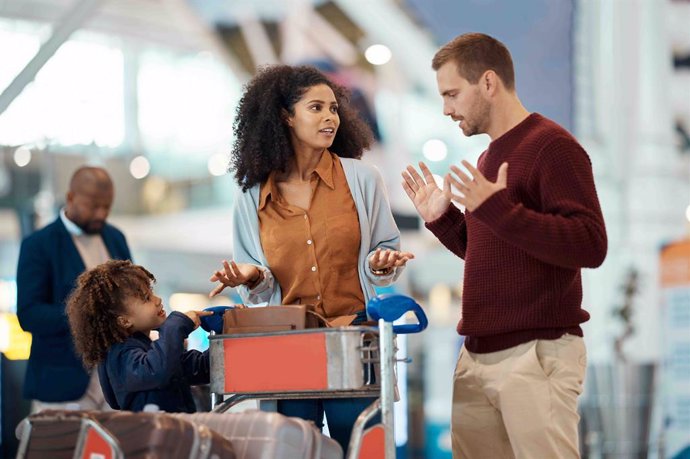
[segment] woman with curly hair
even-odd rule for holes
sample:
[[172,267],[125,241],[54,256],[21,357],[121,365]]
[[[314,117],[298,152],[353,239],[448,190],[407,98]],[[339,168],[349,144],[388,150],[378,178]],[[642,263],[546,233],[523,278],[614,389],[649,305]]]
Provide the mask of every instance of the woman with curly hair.
[[[235,142],[232,151],[231,168],[241,189],[236,199],[233,223],[233,258],[210,278],[219,283],[209,295],[216,295],[226,287],[236,287],[247,305],[307,304],[336,326],[366,322],[365,303],[375,294],[374,287],[392,284],[413,254],[400,251],[400,234],[392,215],[382,179],[377,169],[358,160],[371,141],[371,131],[351,108],[345,90],[311,67],[278,65],[264,68],[250,81],[239,104],[234,125]],[[346,450],[354,421],[371,400],[367,399],[334,400],[287,400],[277,402],[280,413],[312,420],[321,428],[325,410],[330,433]]]
[[[127,261],[111,260],[80,275],[75,289],[68,300],[67,313],[76,349],[88,369],[98,366],[99,379],[106,400],[112,408],[139,412],[147,404],[154,404],[166,412],[196,412],[190,388],[194,384],[205,384],[209,382],[209,352],[184,351],[184,340],[200,323],[200,316],[212,314],[206,311],[173,312],[167,318],[161,299],[152,292],[155,277],[144,268]],[[155,329],[159,331],[159,340],[151,341],[148,334]]]

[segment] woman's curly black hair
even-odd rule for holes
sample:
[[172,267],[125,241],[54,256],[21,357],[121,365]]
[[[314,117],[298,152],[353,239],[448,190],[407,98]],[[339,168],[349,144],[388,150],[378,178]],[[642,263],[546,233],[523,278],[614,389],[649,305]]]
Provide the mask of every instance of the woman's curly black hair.
[[230,164],[230,170],[234,170],[235,179],[244,191],[267,180],[270,173],[275,170],[286,172],[294,153],[291,142],[289,129],[284,120],[284,113],[294,114],[294,105],[310,87],[322,84],[328,85],[333,91],[337,101],[340,124],[333,143],[329,150],[341,157],[360,158],[372,140],[372,131],[349,104],[349,93],[342,87],[332,82],[314,67],[300,66],[274,65],[261,68],[257,74],[247,85],[237,108],[233,129],[235,137]]
[[66,310],[76,350],[81,357],[86,368],[93,368],[105,359],[108,351],[114,344],[122,342],[129,336],[128,332],[118,324],[118,316],[126,312],[126,301],[133,297],[146,301],[156,278],[143,267],[133,264],[129,261],[111,260],[83,273],[77,278],[77,286],[68,299]]

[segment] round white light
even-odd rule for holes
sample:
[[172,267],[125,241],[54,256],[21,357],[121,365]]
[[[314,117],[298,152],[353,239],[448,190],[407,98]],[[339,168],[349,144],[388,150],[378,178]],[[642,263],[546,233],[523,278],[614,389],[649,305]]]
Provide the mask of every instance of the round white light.
[[690,222],[690,204],[686,209],[685,215],[687,220]]
[[226,174],[227,170],[227,160],[225,155],[221,153],[218,153],[211,156],[208,160],[207,166],[210,173],[214,176],[221,176]]
[[150,170],[150,164],[147,158],[143,156],[136,156],[130,163],[129,169],[132,176],[137,179],[141,179],[145,177],[149,174]]
[[424,143],[423,148],[423,155],[430,161],[441,161],[447,157],[447,152],[448,152],[446,144],[442,140],[436,139],[430,139]]
[[391,51],[387,46],[379,44],[375,44],[368,47],[365,52],[365,57],[368,62],[374,65],[381,65],[385,64],[390,61],[392,55]]
[[15,150],[14,155],[14,160],[17,166],[21,167],[25,167],[30,163],[32,156],[31,150],[24,146],[20,146]]

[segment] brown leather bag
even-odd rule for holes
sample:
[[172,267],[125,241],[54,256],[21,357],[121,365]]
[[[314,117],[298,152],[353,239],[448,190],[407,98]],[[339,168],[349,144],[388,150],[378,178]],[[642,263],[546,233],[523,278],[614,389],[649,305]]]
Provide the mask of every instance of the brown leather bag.
[[282,331],[305,329],[307,305],[291,305],[289,306],[273,306],[229,309],[224,313],[223,334],[229,334],[271,332]]
[[281,305],[273,306],[229,309],[224,313],[223,334],[257,333],[274,332],[305,329],[306,328],[326,328],[350,325],[355,315],[334,318],[328,319],[313,311],[313,305]]

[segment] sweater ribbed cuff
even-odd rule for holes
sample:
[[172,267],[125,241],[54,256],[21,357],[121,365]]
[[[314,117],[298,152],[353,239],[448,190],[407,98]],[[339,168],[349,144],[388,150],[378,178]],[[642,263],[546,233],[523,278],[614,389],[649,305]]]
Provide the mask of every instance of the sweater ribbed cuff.
[[503,221],[506,217],[514,208],[514,204],[509,199],[508,193],[506,189],[503,189],[493,194],[476,209],[471,214],[488,226],[492,228],[500,227]]
[[448,232],[464,217],[462,211],[452,204],[450,204],[447,210],[439,217],[437,219],[430,222],[425,222],[425,227],[431,231],[435,235],[440,238]]

